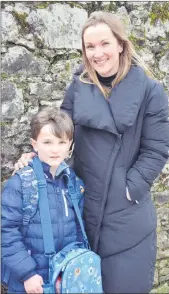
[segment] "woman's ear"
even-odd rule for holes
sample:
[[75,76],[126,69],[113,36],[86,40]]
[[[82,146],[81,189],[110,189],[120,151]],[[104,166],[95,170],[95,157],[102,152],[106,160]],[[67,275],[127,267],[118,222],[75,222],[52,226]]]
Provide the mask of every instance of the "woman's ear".
[[123,51],[123,44],[120,44],[119,53],[122,53]]
[[118,45],[119,49],[119,54],[123,52],[124,46],[122,42],[118,42],[119,44],[118,43],[119,47]]
[[32,146],[36,153],[37,152],[38,152],[37,148],[36,147],[36,140],[35,140],[31,138],[30,141]]

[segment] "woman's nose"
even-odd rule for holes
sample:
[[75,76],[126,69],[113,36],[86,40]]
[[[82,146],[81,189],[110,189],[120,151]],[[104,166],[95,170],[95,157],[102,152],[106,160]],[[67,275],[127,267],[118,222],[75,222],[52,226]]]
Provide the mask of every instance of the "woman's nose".
[[97,47],[96,49],[95,47],[94,56],[97,58],[99,58],[103,56],[103,52],[102,52],[101,48]]

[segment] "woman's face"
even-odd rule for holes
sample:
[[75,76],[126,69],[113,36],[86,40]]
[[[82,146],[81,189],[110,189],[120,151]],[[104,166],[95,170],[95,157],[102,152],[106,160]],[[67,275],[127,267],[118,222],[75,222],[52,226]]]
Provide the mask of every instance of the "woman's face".
[[114,35],[108,25],[101,23],[94,26],[88,27],[85,31],[83,36],[85,48],[86,56],[87,58],[94,70],[96,70],[101,76],[106,77],[110,76],[116,73],[117,73],[119,66],[119,53],[123,52],[123,47],[119,43]]

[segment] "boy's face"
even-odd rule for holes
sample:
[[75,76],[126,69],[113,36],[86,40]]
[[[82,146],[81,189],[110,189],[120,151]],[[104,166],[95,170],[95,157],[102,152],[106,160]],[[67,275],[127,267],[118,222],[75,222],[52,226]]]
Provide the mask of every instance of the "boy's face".
[[41,128],[41,129],[39,134],[36,140],[32,139],[31,140],[32,145],[35,151],[38,152],[38,155],[41,161],[42,161],[53,167],[57,168],[64,159],[68,156],[68,152],[70,148],[72,141],[65,137],[61,139],[57,137],[52,133],[50,125],[46,125]]

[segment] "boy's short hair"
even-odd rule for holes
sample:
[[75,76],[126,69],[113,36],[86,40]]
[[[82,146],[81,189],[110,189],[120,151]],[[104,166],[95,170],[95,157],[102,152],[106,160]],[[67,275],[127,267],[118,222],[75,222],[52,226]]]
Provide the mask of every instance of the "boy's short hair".
[[53,107],[45,107],[33,117],[30,124],[31,128],[31,137],[35,140],[37,140],[37,138],[43,126],[48,125],[52,126],[51,127],[51,131],[56,137],[63,138],[66,134],[66,137],[70,140],[74,139],[73,138],[74,127],[71,119],[68,114],[61,110]]

